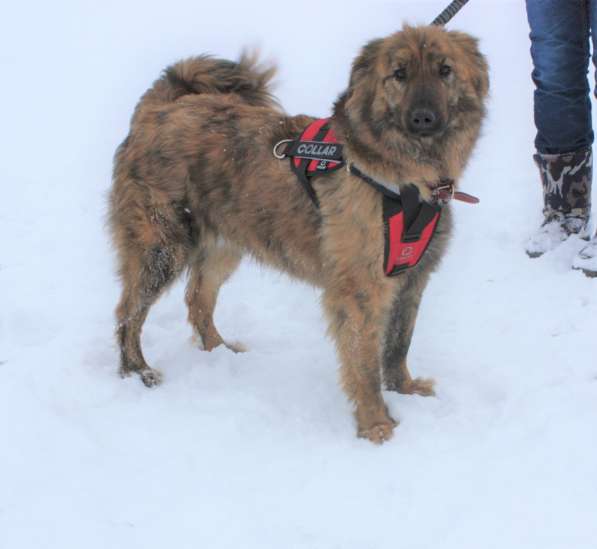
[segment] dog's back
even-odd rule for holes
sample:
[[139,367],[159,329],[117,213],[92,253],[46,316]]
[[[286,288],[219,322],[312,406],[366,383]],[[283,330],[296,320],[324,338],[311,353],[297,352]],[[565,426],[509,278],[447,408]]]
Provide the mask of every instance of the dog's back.
[[[269,88],[269,84],[275,72],[275,67],[264,68],[257,65],[255,57],[244,55],[236,62],[203,55],[181,61],[165,69],[162,75],[141,98],[133,115],[129,134],[117,150],[114,162],[113,187],[110,199],[110,223],[116,245],[120,252],[131,247],[131,235],[140,230],[140,221],[152,207],[169,204],[181,206],[186,194],[185,182],[188,178],[189,160],[197,157],[202,151],[204,142],[211,137],[219,121],[223,129],[236,115],[236,109],[243,106],[260,107],[272,112],[279,112],[278,105]],[[175,231],[173,225],[180,225],[178,216],[171,217],[164,207],[159,209],[164,222],[170,221],[167,232]]]

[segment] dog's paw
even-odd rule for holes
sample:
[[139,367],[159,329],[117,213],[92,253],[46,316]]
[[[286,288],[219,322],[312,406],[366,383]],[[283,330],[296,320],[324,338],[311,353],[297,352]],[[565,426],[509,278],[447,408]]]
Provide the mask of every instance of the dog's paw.
[[119,375],[123,378],[129,377],[133,374],[138,374],[145,386],[149,388],[154,387],[158,385],[162,382],[162,374],[157,370],[148,367],[141,369],[137,369],[125,368],[121,367],[119,371]]
[[425,378],[415,378],[406,385],[405,390],[400,391],[406,394],[417,394],[421,396],[435,396],[435,389],[434,391],[435,382],[433,379]]
[[210,352],[218,347],[222,345],[235,353],[243,353],[247,351],[247,348],[241,342],[227,342],[218,335],[217,337],[205,338],[194,335],[191,340],[193,344],[201,348],[205,351]]
[[398,423],[393,420],[386,422],[377,424],[367,429],[359,429],[358,433],[358,437],[367,439],[375,444],[379,445],[391,439],[393,435],[393,430]]
[[151,388],[156,386],[162,383],[162,374],[157,370],[151,368],[147,368],[139,372],[139,374],[143,383],[146,387]]
[[388,382],[386,385],[387,390],[397,392],[403,394],[417,394],[421,396],[435,396],[435,389],[434,391],[435,381],[432,379],[416,378],[409,381],[398,383]]
[[243,353],[247,352],[247,347],[243,344],[239,342],[235,341],[236,342],[224,342],[224,343],[227,348],[235,353]]

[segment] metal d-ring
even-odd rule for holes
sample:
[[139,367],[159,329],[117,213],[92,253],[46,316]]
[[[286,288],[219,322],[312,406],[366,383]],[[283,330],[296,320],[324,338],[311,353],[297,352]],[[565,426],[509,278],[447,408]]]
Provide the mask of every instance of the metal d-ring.
[[274,145],[273,149],[273,153],[274,157],[281,160],[287,157],[285,153],[279,153],[278,150],[279,147],[288,143],[292,143],[294,141],[291,139],[286,139],[280,141]]

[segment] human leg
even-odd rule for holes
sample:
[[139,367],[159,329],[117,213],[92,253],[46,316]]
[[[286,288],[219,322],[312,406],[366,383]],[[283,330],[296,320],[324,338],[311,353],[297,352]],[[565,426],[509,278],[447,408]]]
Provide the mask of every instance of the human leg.
[[534,67],[532,76],[536,86],[534,97],[534,110],[537,133],[535,142],[537,153],[534,158],[539,168],[544,194],[543,225],[530,239],[525,249],[530,257],[537,257],[552,249],[571,234],[585,232],[590,210],[590,197],[592,170],[592,158],[591,147],[594,138],[591,122],[591,106],[587,76],[589,56],[589,34],[590,22],[589,5],[581,0],[526,0],[527,11],[531,34],[531,51]]

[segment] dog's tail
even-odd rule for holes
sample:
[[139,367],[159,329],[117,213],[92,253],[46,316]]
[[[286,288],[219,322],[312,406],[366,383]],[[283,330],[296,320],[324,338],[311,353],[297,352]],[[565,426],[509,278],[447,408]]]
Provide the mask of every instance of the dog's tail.
[[273,66],[262,66],[258,64],[257,55],[243,53],[238,62],[220,59],[205,55],[189,58],[166,68],[163,74],[145,95],[144,100],[154,103],[172,102],[183,96],[191,94],[224,94],[233,93],[238,95],[248,104],[258,106],[277,107],[277,102],[270,90],[270,83],[277,69]]

